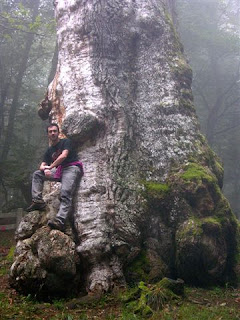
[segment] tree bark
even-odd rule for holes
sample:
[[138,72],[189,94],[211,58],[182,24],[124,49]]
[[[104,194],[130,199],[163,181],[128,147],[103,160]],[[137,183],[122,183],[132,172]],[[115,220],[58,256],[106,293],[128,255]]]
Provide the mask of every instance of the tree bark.
[[[168,1],[164,4],[160,1],[92,1],[85,2],[68,2],[55,1],[58,26],[59,56],[59,64],[57,76],[57,90],[52,92],[53,96],[59,95],[64,112],[59,114],[57,108],[53,109],[52,116],[62,123],[63,132],[78,143],[81,157],[85,167],[85,176],[78,194],[75,211],[75,226],[80,241],[77,250],[85,262],[88,270],[87,285],[89,291],[108,291],[117,280],[121,283],[124,279],[122,266],[139,254],[145,231],[148,235],[147,244],[153,237],[150,231],[142,230],[144,222],[157,234],[167,231],[167,224],[159,220],[159,230],[154,226],[156,219],[152,217],[146,220],[140,189],[141,181],[165,182],[174,163],[182,164],[193,154],[199,151],[200,134],[191,99],[191,72],[185,61],[167,13],[167,6],[173,9],[173,1]],[[168,258],[160,251],[161,258],[165,261],[167,273],[173,271],[175,267],[170,262],[175,253],[170,245]],[[167,243],[176,232],[169,228],[169,236],[161,240]],[[168,218],[175,224],[180,218]],[[169,210],[168,215],[174,214]]]
[[48,78],[48,84],[50,84],[54,78],[56,71],[58,60],[58,47],[57,43],[56,43],[54,51],[54,54],[52,60],[51,67]]

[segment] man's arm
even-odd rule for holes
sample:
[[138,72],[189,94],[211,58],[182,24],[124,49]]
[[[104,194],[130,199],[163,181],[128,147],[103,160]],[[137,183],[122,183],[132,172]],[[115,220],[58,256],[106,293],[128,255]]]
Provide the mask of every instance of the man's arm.
[[51,165],[46,167],[46,169],[51,169],[60,165],[67,157],[69,153],[69,150],[65,149],[66,150],[63,150],[61,154],[58,157]]
[[47,165],[43,166],[44,168],[44,173],[46,177],[51,177],[52,174],[50,170],[55,167],[56,167],[62,163],[66,158],[68,156],[69,150],[63,150],[62,152],[54,162],[49,166]]

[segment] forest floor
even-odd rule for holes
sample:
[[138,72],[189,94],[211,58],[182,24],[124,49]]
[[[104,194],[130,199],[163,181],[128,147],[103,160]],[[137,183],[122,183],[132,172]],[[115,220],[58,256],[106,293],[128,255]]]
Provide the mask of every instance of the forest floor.
[[[13,232],[5,231],[0,231],[0,319],[4,320],[9,319],[26,320],[24,319],[59,320],[80,320],[97,319],[113,320],[117,319],[122,320],[143,319],[143,316],[135,315],[118,297],[111,295],[106,295],[97,300],[91,299],[81,300],[81,303],[76,305],[72,301],[60,300],[55,300],[50,303],[46,303],[37,301],[31,296],[23,296],[19,294],[8,285],[8,275],[9,269],[12,263],[15,241]],[[147,319],[181,320],[179,319],[194,320],[240,320],[240,289],[232,288],[221,288],[217,287],[209,289],[195,288],[185,287],[185,297],[181,300],[167,304],[159,311]]]

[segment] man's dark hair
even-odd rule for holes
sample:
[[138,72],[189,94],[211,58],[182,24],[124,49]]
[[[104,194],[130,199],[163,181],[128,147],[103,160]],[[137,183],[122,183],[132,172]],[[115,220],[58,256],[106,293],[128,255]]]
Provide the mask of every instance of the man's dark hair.
[[58,124],[54,123],[51,123],[47,125],[46,131],[48,134],[48,128],[53,127],[53,126],[57,127],[59,133],[59,130],[60,132]]

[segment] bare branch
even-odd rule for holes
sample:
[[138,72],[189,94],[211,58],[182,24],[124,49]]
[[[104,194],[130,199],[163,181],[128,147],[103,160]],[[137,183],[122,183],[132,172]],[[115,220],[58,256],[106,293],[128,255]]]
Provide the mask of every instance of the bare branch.
[[237,68],[236,74],[232,82],[226,90],[218,97],[217,101],[223,100],[222,99],[223,97],[229,93],[229,92],[233,87],[239,79],[240,73],[240,61]]
[[4,29],[16,31],[25,33],[30,34],[32,34],[43,37],[47,37],[43,34],[40,34],[35,32],[23,30],[16,28],[8,27],[4,25],[0,24],[0,27],[3,27]]
[[233,101],[229,104],[227,104],[225,108],[223,110],[221,114],[219,114],[218,118],[220,118],[225,115],[225,114],[230,108],[231,107],[233,106],[240,101],[240,97],[239,97]]
[[206,98],[200,87],[197,86],[195,87],[197,92],[198,92],[199,95],[202,99],[207,109],[210,110],[210,107]]
[[218,131],[213,134],[215,136],[226,132],[231,131],[231,130],[236,128],[240,126],[240,123],[237,124],[231,127],[228,127],[222,130]]

